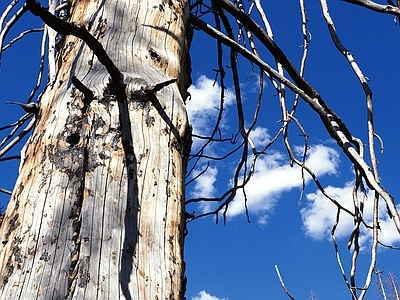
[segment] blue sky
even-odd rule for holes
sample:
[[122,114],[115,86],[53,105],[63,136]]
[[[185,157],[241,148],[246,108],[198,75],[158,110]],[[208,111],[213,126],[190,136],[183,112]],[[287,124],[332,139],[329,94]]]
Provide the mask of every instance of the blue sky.
[[[301,202],[297,204],[300,196],[301,174],[299,168],[289,168],[288,161],[281,137],[258,163],[254,177],[246,189],[251,223],[247,222],[242,197],[236,197],[228,211],[226,224],[216,224],[213,216],[196,220],[188,224],[185,253],[188,282],[186,299],[203,300],[287,299],[279,282],[273,265],[278,265],[286,285],[296,299],[309,299],[312,293],[320,299],[341,299],[350,297],[339,270],[329,233],[333,223],[334,207],[318,193],[315,185],[309,179]],[[396,25],[392,16],[381,15],[340,1],[329,1],[330,12],[342,43],[350,50],[369,81],[373,93],[376,131],[385,141],[385,153],[378,156],[382,185],[399,201],[400,195],[397,172],[400,162],[398,155],[399,99],[400,61],[397,56],[400,45],[400,26]],[[308,28],[312,36],[306,68],[305,77],[347,124],[352,132],[366,143],[366,118],[365,99],[362,89],[345,60],[335,49],[330,39],[318,1],[306,1]],[[323,186],[342,203],[350,207],[353,171],[347,159],[322,127],[320,120],[306,104],[301,101],[296,115],[309,135],[310,152],[307,162],[318,176]],[[0,71],[0,110],[1,126],[17,118],[21,112],[20,108],[6,105],[5,101],[25,101],[36,81],[41,34],[36,32],[3,53]],[[214,41],[196,30],[191,48],[193,85],[190,89],[192,99],[187,103],[190,119],[197,134],[209,134],[218,103],[219,85],[213,82],[217,65]],[[276,41],[296,66],[299,66],[302,50],[301,20],[298,1],[265,1],[264,8],[272,27]],[[238,155],[226,161],[212,162],[207,172],[187,188],[187,198],[203,196],[219,196],[229,189]],[[253,141],[260,147],[269,141],[280,125],[279,103],[271,83],[265,80],[263,105],[257,127],[252,136]],[[258,70],[240,57],[240,71],[247,121],[251,121],[254,104]],[[231,77],[228,68],[226,105],[222,127],[226,137],[236,133],[236,117]],[[342,262],[348,276],[351,255],[346,246],[353,221],[344,218],[337,232]],[[377,269],[400,276],[399,252],[379,249]],[[17,167],[16,162],[1,162],[0,167],[2,188],[12,189]],[[359,258],[359,284],[362,284],[370,256],[368,249],[371,237],[364,231],[362,240],[365,247]],[[389,219],[381,219],[383,233],[381,237],[385,243],[399,245],[400,237],[394,230]],[[24,16],[20,24],[9,36],[14,36],[34,23],[38,26],[42,23],[30,16]],[[210,204],[190,204],[187,210],[198,214],[214,209]],[[221,154],[230,150],[229,145],[213,144],[207,151],[211,154]],[[292,125],[291,136],[293,146],[302,146],[303,141],[297,129]],[[377,299],[374,282],[365,299]],[[6,205],[9,196],[0,193],[0,205]],[[262,57],[272,64],[273,60],[259,48]],[[197,150],[201,142],[194,140],[193,150]],[[6,4],[0,3],[0,12]],[[294,97],[288,92],[288,99]]]

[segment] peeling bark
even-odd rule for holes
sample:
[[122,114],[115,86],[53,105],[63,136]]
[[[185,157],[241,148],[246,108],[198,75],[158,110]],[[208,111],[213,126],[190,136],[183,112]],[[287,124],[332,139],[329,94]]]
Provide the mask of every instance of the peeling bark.
[[[184,233],[184,187],[185,159],[190,142],[187,117],[184,101],[190,80],[188,59],[187,50],[189,46],[186,27],[188,16],[188,1],[91,0],[93,1],[72,1],[70,22],[84,27],[99,40],[124,77],[126,99],[117,99],[107,71],[84,42],[73,36],[67,36],[58,56],[56,78],[53,85],[47,87],[41,101],[35,129],[26,150],[26,156],[1,228],[0,260],[3,266],[0,273],[0,299],[179,299],[184,297],[183,237]],[[174,78],[178,80],[153,93],[146,93],[151,87]],[[93,93],[74,87],[73,76]]]

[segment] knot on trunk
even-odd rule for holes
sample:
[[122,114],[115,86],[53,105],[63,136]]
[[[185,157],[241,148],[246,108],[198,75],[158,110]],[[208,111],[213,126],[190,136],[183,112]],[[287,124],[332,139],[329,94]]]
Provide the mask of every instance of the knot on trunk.
[[128,100],[133,101],[145,102],[149,101],[149,98],[147,92],[148,90],[152,89],[153,85],[151,84],[146,80],[140,76],[135,74],[122,73],[123,75],[123,81],[125,85],[125,92]]

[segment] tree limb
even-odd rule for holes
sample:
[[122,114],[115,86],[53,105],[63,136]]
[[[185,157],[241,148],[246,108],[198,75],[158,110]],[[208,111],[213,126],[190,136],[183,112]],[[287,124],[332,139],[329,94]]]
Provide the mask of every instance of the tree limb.
[[275,269],[279,280],[281,284],[281,285],[285,292],[291,300],[295,300],[295,298],[291,295],[289,291],[286,287],[280,273],[279,269],[277,265],[275,265]]
[[[347,127],[336,113],[332,111],[317,92],[300,76],[291,64],[287,64],[288,58],[284,59],[281,63],[289,73],[288,69],[292,68],[291,72],[294,73],[295,78],[291,77],[299,86],[294,85],[291,81],[284,77],[266,63],[242,46],[204,22],[193,16],[191,17],[191,23],[213,37],[221,41],[228,46],[235,48],[235,50],[259,66],[288,87],[294,92],[299,94],[310,106],[313,110],[317,112],[321,119],[330,136],[335,139],[338,144],[350,160],[361,172],[368,186],[372,189],[378,192],[385,201],[388,207],[388,211],[393,215],[394,222],[399,233],[400,233],[400,216],[394,204],[393,197],[384,189],[379,184],[375,179],[370,167],[359,154],[353,145],[354,139]],[[262,29],[251,19],[246,15],[241,14],[229,1],[220,0],[235,13],[235,17],[241,21],[246,20],[252,28],[254,30],[262,31]],[[257,32],[269,44],[276,55],[284,54],[280,49],[275,47],[275,44],[265,33]]]
[[83,40],[93,52],[97,57],[100,62],[104,65],[111,77],[113,84],[121,86],[123,85],[123,76],[117,67],[108,55],[100,42],[91,34],[83,27],[77,26],[70,23],[64,21],[58,18],[43,8],[40,3],[35,0],[26,0],[27,7],[34,15],[38,16],[50,27],[60,33],[64,35],[72,35],[77,37]]
[[343,0],[343,1],[370,9],[371,10],[381,13],[394,15],[396,16],[400,16],[400,8],[395,6],[389,5],[384,5],[368,0]]

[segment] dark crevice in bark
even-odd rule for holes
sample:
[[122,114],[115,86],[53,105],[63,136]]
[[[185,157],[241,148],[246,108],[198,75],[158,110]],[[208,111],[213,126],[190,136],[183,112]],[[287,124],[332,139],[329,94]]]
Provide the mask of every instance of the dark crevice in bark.
[[80,136],[79,133],[72,133],[66,137],[66,142],[70,144],[71,147],[78,144],[80,140]]
[[75,247],[71,251],[71,260],[67,275],[68,279],[67,288],[67,294],[64,299],[70,299],[74,294],[76,283],[76,277],[78,273],[77,267],[80,265],[78,263],[80,259],[80,249],[81,243],[80,239],[81,221],[80,217],[83,203],[84,199],[85,179],[88,163],[88,159],[87,142],[86,145],[83,145],[83,155],[82,172],[79,174],[82,180],[78,198],[75,203],[73,211],[71,211],[70,219],[72,219],[73,235],[72,233],[71,241],[74,242]]

